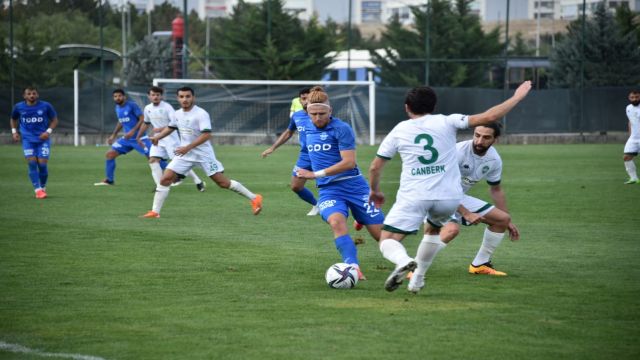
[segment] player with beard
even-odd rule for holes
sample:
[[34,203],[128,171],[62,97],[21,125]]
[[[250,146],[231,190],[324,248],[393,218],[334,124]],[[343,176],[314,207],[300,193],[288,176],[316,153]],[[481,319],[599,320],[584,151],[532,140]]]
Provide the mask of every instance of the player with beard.
[[[493,123],[475,127],[472,140],[456,143],[458,163],[461,176],[461,185],[465,194],[454,216],[455,220],[446,224],[441,231],[442,242],[446,244],[455,238],[459,232],[460,223],[467,226],[483,223],[488,225],[484,232],[482,244],[468,270],[472,274],[482,274],[498,276],[506,276],[505,272],[495,270],[491,263],[491,256],[508,231],[512,241],[519,240],[519,232],[516,225],[512,223],[506,204],[506,197],[501,187],[502,161],[496,149],[492,147],[501,133],[501,127],[499,123]],[[489,191],[494,205],[466,194],[472,187],[484,179],[489,183]],[[430,226],[425,222],[425,232]]]
[[640,150],[640,90],[634,90],[629,93],[628,98],[630,102],[626,109],[626,113],[629,121],[628,125],[630,137],[629,138],[625,145],[623,159],[625,166],[625,168],[630,178],[625,184],[638,184],[639,182],[637,172],[634,160]]

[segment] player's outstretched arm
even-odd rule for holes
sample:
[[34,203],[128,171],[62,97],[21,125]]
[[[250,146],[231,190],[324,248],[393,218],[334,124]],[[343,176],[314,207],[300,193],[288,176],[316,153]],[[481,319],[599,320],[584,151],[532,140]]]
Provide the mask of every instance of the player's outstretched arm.
[[296,175],[301,178],[308,179],[316,179],[322,177],[335,175],[354,168],[356,167],[356,150],[344,150],[340,151],[341,159],[339,162],[321,170],[313,172],[305,169],[298,169]]
[[144,121],[140,127],[140,130],[139,130],[135,140],[140,146],[144,147],[144,143],[141,140],[142,137],[146,135],[148,126],[149,125],[145,122]]
[[119,122],[118,122],[113,132],[107,139],[108,144],[111,145],[112,145],[115,139],[122,128],[122,124]]
[[16,142],[20,141],[20,135],[18,131],[17,133],[18,124],[16,119],[11,118],[10,121],[10,126],[12,130],[12,138],[14,142]]
[[156,134],[149,139],[153,143],[151,144],[157,145],[159,140],[167,136],[173,132],[176,129],[168,126],[164,127],[162,131]]
[[285,143],[292,137],[293,133],[290,129],[286,129],[278,138],[274,144],[270,147],[262,152],[261,157],[265,158],[272,153],[280,146]]
[[175,148],[175,154],[179,156],[183,155],[190,151],[192,149],[210,140],[211,136],[211,132],[204,132],[196,138],[193,142],[187,145]]
[[531,88],[531,81],[525,81],[517,88],[513,96],[502,103],[491,108],[484,112],[483,113],[469,116],[469,127],[473,127],[488,124],[499,120],[515,107],[518,103],[526,97]]
[[47,130],[41,134],[40,134],[39,138],[42,140],[46,140],[50,138],[50,135],[53,130],[58,126],[58,118],[56,117],[54,117],[50,122]]

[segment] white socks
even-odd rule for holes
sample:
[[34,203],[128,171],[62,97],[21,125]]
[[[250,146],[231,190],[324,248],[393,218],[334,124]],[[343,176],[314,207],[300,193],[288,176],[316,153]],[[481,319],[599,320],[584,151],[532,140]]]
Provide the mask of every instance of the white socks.
[[244,196],[250,200],[252,200],[257,197],[256,196],[255,194],[250,191],[240,183],[234,180],[230,180],[230,185],[229,189],[239,194]]
[[499,245],[503,239],[506,233],[498,233],[490,231],[488,228],[485,228],[482,244],[477,254],[472,263],[475,266],[479,266],[485,263],[489,262],[492,255],[495,250]]
[[413,260],[409,257],[405,248],[399,241],[392,239],[385,239],[380,241],[380,250],[384,258],[390,261],[396,265],[396,267],[403,266]]
[[160,180],[162,176],[163,172],[159,162],[152,162],[154,163],[149,163],[149,167],[151,168],[151,173],[154,181],[157,186],[160,184]]
[[202,181],[198,176],[193,170],[189,170],[189,172],[187,172],[187,176],[191,177],[193,180],[195,184],[199,184],[203,182]]
[[638,180],[638,174],[637,176],[636,166],[633,160],[629,160],[631,161],[624,161],[625,168],[630,178],[630,180]]
[[170,186],[166,186],[158,185],[156,189],[156,191],[154,197],[152,210],[157,213],[159,214],[163,205],[164,202],[168,196],[170,190]]
[[441,241],[439,235],[425,235],[422,240],[418,248],[416,256],[416,261],[418,265],[414,273],[415,274],[422,276],[424,275],[431,265],[435,257],[446,245],[446,244]]

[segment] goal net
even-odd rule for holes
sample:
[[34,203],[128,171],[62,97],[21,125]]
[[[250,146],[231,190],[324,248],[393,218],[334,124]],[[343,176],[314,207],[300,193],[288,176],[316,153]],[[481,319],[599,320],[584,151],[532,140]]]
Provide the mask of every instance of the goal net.
[[375,83],[371,81],[282,81],[260,80],[221,80],[199,79],[159,79],[154,79],[153,84],[165,88],[165,100],[172,104],[175,108],[179,108],[175,96],[176,90],[184,85],[194,89],[198,105],[208,111],[211,116],[214,134],[220,136],[255,137],[258,141],[268,137],[278,135],[288,127],[291,100],[296,97],[302,88],[318,85],[323,86],[330,98],[334,116],[350,124],[354,131],[359,144],[374,144],[375,124]]

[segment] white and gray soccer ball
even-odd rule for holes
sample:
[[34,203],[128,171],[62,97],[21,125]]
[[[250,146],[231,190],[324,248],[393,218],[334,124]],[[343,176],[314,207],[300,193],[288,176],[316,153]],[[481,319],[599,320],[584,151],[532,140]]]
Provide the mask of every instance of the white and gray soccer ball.
[[325,277],[327,283],[331,288],[338,289],[349,289],[355,287],[358,281],[358,274],[356,268],[352,265],[344,263],[336,263],[328,268],[326,272]]

